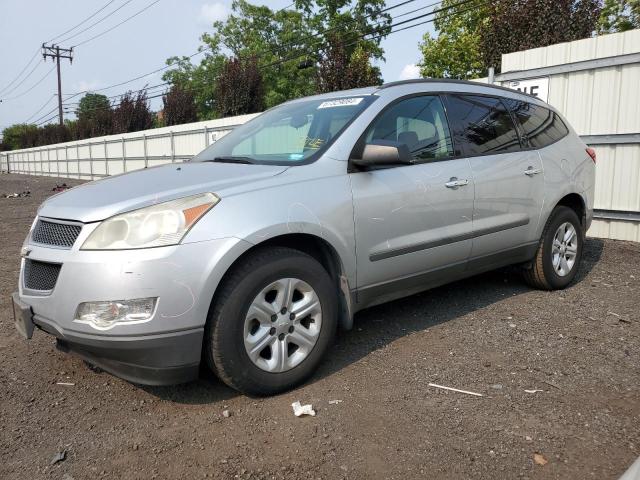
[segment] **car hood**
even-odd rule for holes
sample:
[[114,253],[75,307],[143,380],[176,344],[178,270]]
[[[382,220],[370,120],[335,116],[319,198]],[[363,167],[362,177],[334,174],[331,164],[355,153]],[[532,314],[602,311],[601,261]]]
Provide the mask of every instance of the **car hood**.
[[89,222],[100,221],[117,214],[174,199],[205,192],[212,192],[223,198],[226,190],[242,185],[252,189],[258,182],[283,172],[288,167],[280,166],[197,162],[166,165],[140,170],[95,181],[78,186],[51,197],[43,203],[38,212],[40,216],[52,218]]

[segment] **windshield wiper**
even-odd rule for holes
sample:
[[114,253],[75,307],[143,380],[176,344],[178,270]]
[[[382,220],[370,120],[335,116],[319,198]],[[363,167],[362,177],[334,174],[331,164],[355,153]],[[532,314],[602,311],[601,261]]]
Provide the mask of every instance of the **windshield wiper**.
[[210,160],[203,160],[206,162],[231,163],[244,164],[252,164],[254,163],[252,159],[248,157],[240,156],[220,156],[214,158]]

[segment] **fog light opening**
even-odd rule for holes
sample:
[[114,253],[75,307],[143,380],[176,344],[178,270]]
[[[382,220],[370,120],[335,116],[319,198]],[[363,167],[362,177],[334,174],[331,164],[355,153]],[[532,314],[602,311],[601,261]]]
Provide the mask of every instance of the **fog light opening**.
[[98,330],[107,330],[117,325],[134,324],[141,323],[149,321],[153,317],[157,303],[157,297],[139,299],[106,301],[84,302],[79,305],[76,311],[74,322],[87,324]]

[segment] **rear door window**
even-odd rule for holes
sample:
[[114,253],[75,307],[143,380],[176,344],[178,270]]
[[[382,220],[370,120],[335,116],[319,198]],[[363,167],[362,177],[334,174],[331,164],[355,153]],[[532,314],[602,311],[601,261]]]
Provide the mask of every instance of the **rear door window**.
[[454,142],[457,149],[461,149],[468,156],[477,155],[506,153],[520,150],[520,141],[510,114],[499,98],[481,96],[449,94],[447,98],[447,113],[453,132]]
[[505,99],[506,103],[520,124],[526,140],[529,146],[535,148],[542,148],[558,141],[569,133],[568,129],[558,114],[546,108],[526,102],[512,99]]

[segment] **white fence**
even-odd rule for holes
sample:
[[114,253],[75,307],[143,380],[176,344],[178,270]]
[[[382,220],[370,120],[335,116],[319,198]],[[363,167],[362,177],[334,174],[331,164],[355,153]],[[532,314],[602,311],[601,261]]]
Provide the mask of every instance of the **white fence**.
[[[640,241],[640,87],[640,29],[503,55],[502,60],[502,73],[494,78],[494,82],[508,87],[519,81],[519,86],[538,87],[535,91],[562,112],[587,143],[596,148],[598,159],[596,170],[596,219],[589,233],[594,236]],[[41,147],[0,153],[0,168],[20,173],[92,179],[165,163],[181,161],[194,155],[221,136],[253,116],[236,117]]]
[[256,115],[240,116],[117,135],[106,136],[71,142],[0,153],[0,168],[15,173],[87,179],[94,179],[167,163],[180,162],[193,156],[237,126],[246,122]]

